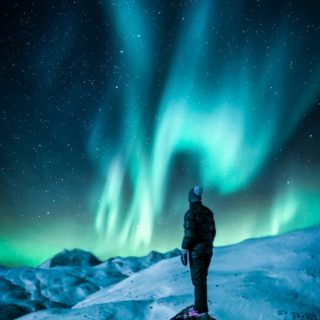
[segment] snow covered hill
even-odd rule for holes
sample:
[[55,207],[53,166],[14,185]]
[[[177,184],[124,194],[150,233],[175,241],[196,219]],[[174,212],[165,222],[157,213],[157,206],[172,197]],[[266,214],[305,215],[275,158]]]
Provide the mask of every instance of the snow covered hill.
[[[247,240],[239,244],[215,249],[208,277],[208,293],[210,313],[220,320],[269,320],[273,319],[296,320],[320,320],[320,228],[286,234],[281,236]],[[42,292],[42,297],[50,297],[51,303],[55,302],[59,305],[47,305],[51,309],[37,311],[19,318],[19,320],[42,319],[114,319],[167,320],[184,307],[193,303],[193,289],[190,279],[189,269],[182,266],[179,257],[166,257],[153,264],[142,263],[146,268],[134,268],[135,260],[128,260],[118,269],[123,276],[109,284],[103,283],[103,278],[109,278],[106,266],[110,262],[88,267],[56,267],[49,269],[35,269],[36,276],[31,276],[30,268],[25,269],[23,275],[16,270],[0,269],[0,293],[8,289],[8,295],[5,300],[9,311],[10,304],[24,306],[19,302],[30,288],[34,290],[29,292]],[[74,301],[69,297],[68,306],[63,303],[67,293],[74,292]],[[54,277],[45,277],[44,272],[55,272]],[[19,289],[19,280],[23,281],[25,290]],[[29,296],[29,301],[37,301],[38,296]],[[96,291],[91,286],[99,287]],[[20,279],[14,277],[19,273]],[[50,282],[43,281],[50,278]],[[90,290],[95,292],[89,295]],[[38,291],[33,288],[40,287]]]
[[62,308],[69,308],[96,291],[109,286],[122,280],[132,274],[150,266],[159,261],[179,254],[179,250],[176,249],[164,254],[152,251],[147,255],[143,257],[131,257],[123,258],[119,257],[111,258],[104,262],[99,260],[89,252],[78,249],[72,250],[65,250],[46,261],[37,268],[26,267],[14,268],[7,268],[0,265],[0,319],[3,320],[15,319],[20,316],[42,309]]

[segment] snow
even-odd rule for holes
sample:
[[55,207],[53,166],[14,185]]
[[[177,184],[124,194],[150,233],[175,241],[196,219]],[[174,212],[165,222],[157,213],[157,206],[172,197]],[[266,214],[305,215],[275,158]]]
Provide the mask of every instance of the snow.
[[[193,287],[191,283],[189,268],[183,267],[175,252],[164,255],[154,253],[142,258],[132,257],[125,259],[119,257],[94,266],[58,266],[50,269],[34,268],[0,269],[0,293],[8,292],[1,296],[1,302],[7,304],[9,310],[14,305],[27,306],[30,313],[19,318],[19,320],[42,319],[118,319],[167,320],[186,306],[193,303]],[[320,257],[319,252],[320,228],[315,228],[273,237],[253,239],[231,246],[215,248],[208,276],[208,295],[210,314],[221,320],[268,320],[272,319],[297,320],[320,320]],[[32,309],[28,303],[34,301],[47,302],[47,310]]]

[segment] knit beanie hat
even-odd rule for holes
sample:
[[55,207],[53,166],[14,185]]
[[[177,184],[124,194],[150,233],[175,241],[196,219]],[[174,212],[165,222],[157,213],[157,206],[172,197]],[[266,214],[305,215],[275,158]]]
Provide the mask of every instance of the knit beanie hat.
[[196,186],[190,190],[188,194],[188,198],[190,202],[202,201],[201,200],[201,196],[203,191],[202,187],[198,186]]

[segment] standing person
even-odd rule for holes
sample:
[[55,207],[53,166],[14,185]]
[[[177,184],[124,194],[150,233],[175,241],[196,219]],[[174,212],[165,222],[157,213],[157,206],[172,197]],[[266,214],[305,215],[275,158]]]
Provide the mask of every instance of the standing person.
[[212,319],[208,314],[207,291],[207,280],[208,270],[213,252],[213,243],[216,233],[214,215],[212,211],[202,204],[201,197],[203,191],[200,186],[196,186],[189,191],[188,198],[190,206],[184,217],[184,237],[182,242],[181,261],[184,266],[187,266],[189,260],[191,275],[191,279],[194,286],[194,305],[188,311],[188,315],[203,320]]

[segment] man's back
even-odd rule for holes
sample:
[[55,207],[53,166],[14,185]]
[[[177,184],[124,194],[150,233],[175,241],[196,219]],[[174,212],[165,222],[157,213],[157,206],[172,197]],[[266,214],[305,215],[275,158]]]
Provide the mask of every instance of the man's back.
[[191,250],[203,247],[211,247],[216,234],[215,222],[213,213],[210,209],[203,205],[201,201],[197,201],[195,202],[191,202],[189,210],[185,213],[184,220],[184,237],[182,243],[182,248],[187,250]]

